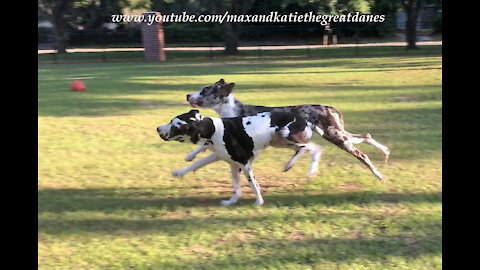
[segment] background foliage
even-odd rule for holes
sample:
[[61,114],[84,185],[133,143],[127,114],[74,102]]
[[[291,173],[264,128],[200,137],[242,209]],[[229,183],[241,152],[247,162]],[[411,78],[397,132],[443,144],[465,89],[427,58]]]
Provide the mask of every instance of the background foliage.
[[[66,20],[65,28],[67,31],[66,38],[69,45],[103,44],[141,44],[141,33],[140,24],[120,24],[116,31],[106,30],[102,25],[111,22],[110,14],[125,14],[138,13],[149,10],[159,11],[163,14],[178,13],[185,11],[190,14],[220,14],[230,5],[237,0],[228,1],[224,0],[39,0],[39,20],[52,18],[48,11],[50,7],[61,2],[67,7],[62,11],[62,18]],[[277,11],[281,14],[294,13],[303,14],[311,11],[315,14],[344,14],[357,11],[366,14],[386,14],[386,20],[382,23],[359,24],[337,23],[331,25],[337,35],[344,37],[352,37],[356,35],[360,37],[389,37],[394,34],[396,23],[396,13],[401,7],[399,0],[302,0],[298,1],[288,0],[251,0],[245,2],[245,14],[267,14],[271,11]],[[281,35],[283,39],[298,38],[303,38],[310,35],[323,35],[324,27],[318,24],[298,23],[277,23],[273,24],[245,23],[239,29],[239,38],[244,41],[276,39]],[[223,39],[225,30],[223,26],[218,24],[199,24],[165,23],[165,32],[169,42],[177,43],[188,42],[210,42]],[[54,30],[39,29],[39,43],[51,41]],[[435,17],[435,32],[441,32],[441,13]],[[436,0],[426,1],[436,3],[437,9],[441,10],[441,0]],[[219,6],[224,7],[221,11]]]

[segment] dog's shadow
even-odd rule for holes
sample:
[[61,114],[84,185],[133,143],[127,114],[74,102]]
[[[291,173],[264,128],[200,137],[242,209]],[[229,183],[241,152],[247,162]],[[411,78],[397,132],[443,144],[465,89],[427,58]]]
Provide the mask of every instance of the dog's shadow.
[[[225,207],[220,205],[221,199],[228,199],[228,196],[214,197],[212,195],[188,196],[159,195],[155,191],[145,191],[141,189],[133,188],[128,189],[46,189],[38,190],[38,213],[47,212],[56,213],[82,211],[95,211],[108,213],[118,210],[140,210],[148,208],[152,209],[169,209],[173,210],[177,207]],[[264,207],[276,207],[294,205],[319,205],[332,206],[344,204],[354,204],[395,203],[401,203],[442,202],[442,192],[408,193],[388,193],[364,191],[354,192],[305,194],[301,192],[293,193],[280,193],[264,194],[265,203]],[[229,207],[241,206],[253,204],[254,198],[247,195],[247,198],[241,198],[236,205]],[[167,189],[162,188],[162,193]],[[175,186],[176,190],[181,189]]]

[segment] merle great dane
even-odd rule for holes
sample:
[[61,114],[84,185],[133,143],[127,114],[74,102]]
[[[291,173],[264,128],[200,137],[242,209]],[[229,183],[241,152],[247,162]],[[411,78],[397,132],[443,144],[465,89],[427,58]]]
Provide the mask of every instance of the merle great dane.
[[[221,118],[231,117],[248,116],[255,115],[261,112],[289,112],[300,115],[308,122],[314,124],[313,130],[327,140],[355,157],[368,167],[373,174],[385,184],[386,179],[374,166],[366,154],[357,149],[353,144],[366,143],[375,146],[383,153],[385,162],[389,159],[390,152],[389,148],[379,143],[372,138],[370,134],[354,134],[347,132],[344,128],[344,122],[343,117],[340,111],[334,107],[322,105],[302,105],[279,107],[270,107],[251,105],[245,105],[235,98],[231,93],[235,85],[234,83],[228,83],[221,79],[212,85],[204,86],[200,91],[188,94],[186,97],[191,106],[195,108],[210,108],[217,112]],[[301,145],[289,144],[282,140],[274,140],[270,145],[274,147],[287,148],[291,148],[296,151],[290,160],[285,164],[284,171],[288,171],[299,157],[308,151],[311,156],[311,163],[307,177],[312,177],[317,170],[322,148],[313,142],[309,142]],[[188,172],[196,170],[201,167],[218,160],[213,152],[212,154],[183,169],[172,172],[172,175],[178,177],[182,176]],[[205,146],[200,146],[185,158],[186,161],[192,161],[198,153],[207,149]]]
[[224,160],[230,164],[234,192],[230,199],[222,201],[222,205],[232,205],[242,196],[240,181],[240,171],[242,171],[248,180],[248,182],[256,197],[255,205],[262,205],[264,201],[260,191],[260,187],[253,174],[252,163],[257,156],[275,140],[281,140],[285,144],[300,148],[307,144],[313,134],[314,124],[307,121],[297,113],[279,111],[277,112],[263,112],[250,116],[227,118],[204,117],[200,115],[198,110],[191,110],[190,112],[182,114],[173,118],[170,123],[159,126],[156,131],[164,141],[178,141],[183,142],[188,141],[201,146],[214,152],[215,160]]

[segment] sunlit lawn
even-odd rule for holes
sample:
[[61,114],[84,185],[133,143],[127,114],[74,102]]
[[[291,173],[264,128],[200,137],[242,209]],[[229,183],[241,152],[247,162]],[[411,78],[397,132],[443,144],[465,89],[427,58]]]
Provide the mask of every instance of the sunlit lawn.
[[[106,267],[136,269],[442,269],[442,58],[438,56],[417,57],[348,58],[319,60],[289,60],[209,62],[121,63],[62,65],[41,65],[38,69],[38,135],[38,261],[40,269],[93,269]],[[310,156],[304,155],[288,173],[282,173],[283,164],[294,154],[291,150],[270,148],[254,163],[254,170],[265,198],[264,207],[253,207],[254,196],[242,175],[243,197],[236,206],[222,207],[219,200],[229,198],[232,191],[228,164],[220,161],[179,179],[171,177],[171,170],[190,165],[182,159],[195,145],[161,141],[155,130],[157,126],[190,109],[185,102],[185,95],[221,78],[236,83],[234,95],[244,103],[275,106],[314,103],[335,106],[343,112],[347,130],[353,133],[370,133],[378,141],[390,147],[392,154],[389,162],[385,165],[381,152],[369,145],[358,145],[360,149],[369,155],[378,170],[388,177],[384,186],[356,159],[318,136],[313,139],[324,147],[318,175],[309,181],[306,177]],[[81,93],[69,91],[69,81],[79,78],[85,82],[89,90]],[[213,110],[204,109],[202,115],[217,116]]]

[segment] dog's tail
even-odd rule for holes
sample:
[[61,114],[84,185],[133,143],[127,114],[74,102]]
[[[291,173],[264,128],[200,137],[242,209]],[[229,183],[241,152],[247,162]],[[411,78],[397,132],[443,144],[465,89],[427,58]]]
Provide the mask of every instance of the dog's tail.
[[322,130],[317,124],[314,129],[316,133],[317,132],[320,136],[323,136],[324,134],[323,128]]

